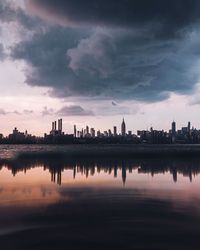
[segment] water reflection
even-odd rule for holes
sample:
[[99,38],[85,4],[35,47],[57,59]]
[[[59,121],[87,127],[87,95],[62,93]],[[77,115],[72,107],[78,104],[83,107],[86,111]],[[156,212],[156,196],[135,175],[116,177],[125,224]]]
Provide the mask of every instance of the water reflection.
[[69,170],[73,171],[73,177],[75,180],[78,173],[87,178],[90,176],[95,176],[95,174],[104,173],[109,175],[113,175],[114,178],[119,178],[118,173],[120,172],[122,181],[125,186],[127,173],[131,174],[135,170],[137,170],[137,174],[150,174],[152,177],[157,174],[164,174],[169,173],[172,177],[174,182],[177,182],[179,174],[189,178],[192,183],[192,179],[200,173],[200,159],[196,158],[190,159],[186,158],[182,159],[177,158],[169,159],[164,158],[158,159],[153,159],[149,158],[145,159],[118,159],[114,160],[109,158],[105,159],[69,159],[53,157],[48,158],[44,157],[32,157],[20,157],[14,160],[0,160],[0,170],[5,167],[12,172],[13,176],[20,172],[26,172],[31,169],[38,167],[43,167],[44,171],[49,170],[51,177],[51,181],[60,185],[62,184],[62,174],[65,170]]
[[[56,249],[89,250],[98,249],[119,250],[123,249],[172,250],[179,249],[184,250],[199,249],[200,240],[200,182],[197,176],[200,172],[200,159],[193,159],[119,159],[112,159],[108,158],[100,159],[69,159],[64,157],[40,156],[25,156],[10,160],[0,160],[0,245],[2,249],[11,250],[22,249],[47,250]],[[85,179],[86,186],[79,183],[80,176]],[[74,178],[72,182],[66,184],[65,178]],[[99,186],[98,182],[101,177],[104,182]],[[146,185],[148,175],[152,181]],[[183,176],[187,178],[187,185],[185,185]],[[135,185],[128,185],[131,181]],[[120,185],[114,184],[120,181]],[[60,184],[55,186],[54,182]],[[124,189],[122,183],[126,184]],[[65,174],[70,171],[70,175]]]

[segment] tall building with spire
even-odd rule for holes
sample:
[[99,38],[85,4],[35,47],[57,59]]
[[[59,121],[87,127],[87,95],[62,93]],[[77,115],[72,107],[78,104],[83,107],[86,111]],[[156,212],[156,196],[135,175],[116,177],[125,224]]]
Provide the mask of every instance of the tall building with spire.
[[124,136],[126,135],[126,125],[124,119],[124,117],[121,125],[121,135]]

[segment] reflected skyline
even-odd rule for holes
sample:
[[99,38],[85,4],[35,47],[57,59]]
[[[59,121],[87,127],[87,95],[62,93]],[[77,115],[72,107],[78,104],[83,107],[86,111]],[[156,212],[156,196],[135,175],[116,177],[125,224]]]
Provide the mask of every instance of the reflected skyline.
[[[200,196],[199,192],[200,184],[200,159],[162,158],[158,159],[148,158],[139,159],[133,158],[79,158],[81,159],[67,158],[63,155],[39,154],[24,154],[16,158],[4,159],[0,160],[0,236],[1,246],[5,249],[13,250],[18,249],[63,249],[67,246],[71,249],[94,249],[111,249],[115,250],[128,249],[195,249],[198,243],[200,228]],[[170,237],[173,247],[167,242]]]
[[0,160],[0,175],[3,168],[9,169],[14,177],[21,172],[25,173],[31,169],[37,168],[41,168],[45,171],[48,170],[50,174],[50,178],[51,182],[56,183],[61,186],[62,184],[63,175],[65,171],[70,170],[73,174],[74,181],[77,177],[77,175],[87,178],[90,177],[94,177],[95,175],[102,174],[110,176],[114,179],[117,178],[121,178],[122,185],[126,185],[127,174],[132,175],[138,175],[142,174],[149,175],[153,177],[159,174],[169,174],[172,178],[175,184],[178,180],[178,176],[188,177],[188,178],[191,183],[193,179],[200,174],[200,160],[196,159],[173,159],[169,160],[165,158],[153,160],[154,159],[118,159],[114,160],[110,159],[82,159],[78,160],[72,159],[59,159],[55,158],[31,157],[20,157],[13,160]]

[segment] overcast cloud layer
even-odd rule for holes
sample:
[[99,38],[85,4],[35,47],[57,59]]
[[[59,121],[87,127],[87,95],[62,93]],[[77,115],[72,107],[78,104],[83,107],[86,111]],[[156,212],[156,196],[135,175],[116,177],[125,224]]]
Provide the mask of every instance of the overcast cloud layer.
[[38,14],[47,18],[56,18],[53,20],[69,26],[70,23],[80,24],[84,23],[88,25],[107,25],[127,27],[133,28],[147,26],[145,27],[151,27],[151,31],[162,34],[164,37],[168,37],[188,27],[199,21],[199,12],[200,4],[198,0],[167,0],[165,1],[155,0],[83,0],[85,1],[78,0],[29,0],[29,7]]
[[[59,97],[79,97],[122,100],[137,100],[147,102],[154,102],[167,99],[171,93],[190,94],[194,92],[199,79],[200,66],[199,57],[200,50],[199,41],[200,2],[196,0],[178,0],[174,1],[146,0],[112,0],[108,1],[102,0],[42,0],[28,0],[24,10],[0,3],[0,19],[9,22],[14,21],[19,22],[27,31],[32,30],[30,36],[16,44],[12,47],[10,56],[16,60],[24,60],[27,66],[26,71],[26,83],[32,86],[44,86],[52,88],[51,95]],[[13,17],[7,20],[7,15]],[[8,14],[12,11],[12,15]]]

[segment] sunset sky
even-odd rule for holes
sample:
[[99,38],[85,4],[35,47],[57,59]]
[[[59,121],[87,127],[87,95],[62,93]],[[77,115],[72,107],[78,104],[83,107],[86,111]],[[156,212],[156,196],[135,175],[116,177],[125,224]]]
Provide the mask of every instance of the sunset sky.
[[156,0],[148,1],[140,0],[19,0],[0,0],[0,133],[7,135],[16,126],[21,132],[28,128],[28,132],[40,135],[51,130],[51,121],[62,117],[64,122],[64,131],[70,133],[75,123],[79,129],[87,124],[91,127],[104,130],[120,124],[124,116],[128,130],[146,129],[152,126],[156,129],[169,129],[173,118],[177,123],[178,127],[185,126],[189,120],[196,127],[200,129],[200,0],[168,0],[164,1]]

